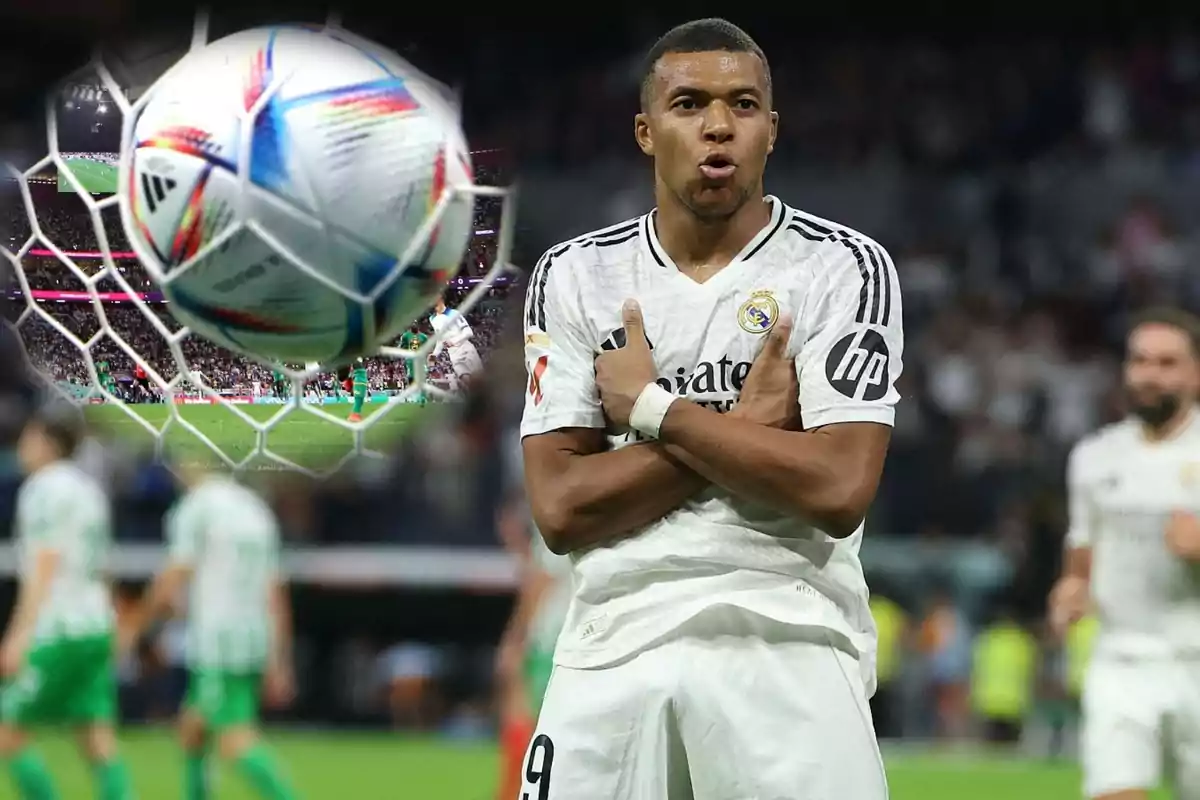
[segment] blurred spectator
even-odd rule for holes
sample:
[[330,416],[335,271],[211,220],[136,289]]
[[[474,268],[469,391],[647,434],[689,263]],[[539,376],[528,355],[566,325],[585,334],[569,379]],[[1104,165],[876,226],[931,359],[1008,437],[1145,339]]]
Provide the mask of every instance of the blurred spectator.
[[980,631],[975,641],[971,681],[971,705],[983,728],[983,738],[989,742],[1014,744],[1020,740],[1024,721],[1034,705],[1034,693],[1039,661],[1039,643],[1033,635],[1018,623],[1010,609],[1001,609],[997,619]]
[[959,739],[966,734],[969,721],[969,683],[971,672],[972,631],[966,618],[949,592],[940,589],[930,597],[919,631],[919,651],[924,655],[927,672],[926,683],[928,695],[933,698],[934,724],[935,735]]
[[443,702],[438,689],[437,683],[442,674],[443,666],[439,652],[431,646],[412,642],[403,642],[393,646],[379,655],[379,670],[387,696],[391,721],[394,727],[427,731],[434,727],[442,710]]
[[870,609],[878,630],[878,648],[876,662],[877,689],[870,702],[872,716],[877,734],[881,739],[899,736],[901,729],[898,716],[901,711],[897,694],[901,671],[906,648],[906,641],[910,633],[907,614],[901,606],[877,584],[870,597]]

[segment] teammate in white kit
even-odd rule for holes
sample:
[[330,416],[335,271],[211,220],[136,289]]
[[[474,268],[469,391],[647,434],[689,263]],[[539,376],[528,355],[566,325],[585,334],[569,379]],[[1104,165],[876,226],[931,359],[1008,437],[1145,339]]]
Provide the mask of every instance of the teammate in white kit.
[[1142,800],[1164,780],[1174,785],[1176,799],[1200,798],[1200,531],[1200,425],[1195,404],[1200,390],[1200,322],[1181,311],[1150,311],[1134,325],[1128,339],[1124,375],[1131,416],[1081,440],[1073,450],[1068,464],[1069,522],[1064,571],[1050,598],[1051,620],[1061,632],[1094,606],[1100,627],[1083,688],[1082,758],[1086,796],[1106,800]]
[[432,355],[436,357],[445,349],[449,357],[456,382],[463,387],[469,385],[472,379],[483,368],[481,358],[473,342],[474,332],[462,314],[455,309],[449,309],[440,297],[436,302],[433,313],[429,318],[435,333],[439,338]]
[[894,268],[884,248],[862,235],[763,195],[763,172],[778,126],[766,57],[746,33],[724,20],[703,20],[672,29],[649,52],[635,134],[639,147],[654,160],[656,209],[648,215],[554,246],[531,275],[525,313],[528,394],[522,428],[527,486],[535,519],[549,547],[574,561],[575,594],[556,649],[554,671],[527,759],[524,796],[541,800],[636,798],[821,798],[880,800],[888,795],[867,701],[874,689],[875,632],[858,555],[865,513],[876,492],[890,437],[903,344],[901,300]]
[[210,746],[215,743],[217,754],[235,765],[261,797],[271,800],[292,800],[296,796],[258,735],[260,689],[265,687],[270,702],[286,702],[293,694],[291,613],[287,589],[279,570],[279,530],[274,514],[261,496],[227,476],[180,466],[186,492],[169,513],[167,522],[168,558],[121,638],[126,650],[149,625],[169,615],[183,587],[188,586],[186,654],[189,668],[189,686],[180,723],[180,736],[187,757],[184,796],[192,800],[207,800]]

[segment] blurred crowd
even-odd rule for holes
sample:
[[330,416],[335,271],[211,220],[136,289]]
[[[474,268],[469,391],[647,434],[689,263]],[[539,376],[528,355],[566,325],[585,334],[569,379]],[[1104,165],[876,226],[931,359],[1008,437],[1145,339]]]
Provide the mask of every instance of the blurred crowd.
[[[147,318],[151,313],[168,332],[180,327],[162,304],[105,303],[103,311],[109,327],[102,334],[99,320],[90,303],[46,301],[38,303],[40,313],[27,315],[18,326],[33,364],[51,379],[73,385],[83,392],[93,385],[82,351],[90,351],[94,364],[105,363],[116,381],[127,384],[138,366],[115,337],[128,346],[167,383],[180,371],[178,365],[158,327]],[[200,336],[190,335],[181,342],[182,355],[192,373],[202,375],[206,385],[224,395],[250,397],[256,383],[263,392],[272,385],[272,369],[216,346]],[[494,345],[499,327],[498,314],[507,287],[501,285],[489,291],[488,296],[467,315],[482,354]],[[374,391],[398,391],[407,387],[408,373],[403,361],[379,357],[365,359],[370,387]],[[431,363],[429,374],[434,381],[443,381],[451,368],[444,352]],[[466,295],[466,289],[454,289],[447,293],[447,301],[452,306]],[[429,320],[420,320],[412,329],[432,336]],[[186,383],[179,387],[179,394],[197,393],[196,387]],[[19,316],[21,306],[9,306],[9,317]],[[312,380],[319,381],[329,376],[318,375]]]

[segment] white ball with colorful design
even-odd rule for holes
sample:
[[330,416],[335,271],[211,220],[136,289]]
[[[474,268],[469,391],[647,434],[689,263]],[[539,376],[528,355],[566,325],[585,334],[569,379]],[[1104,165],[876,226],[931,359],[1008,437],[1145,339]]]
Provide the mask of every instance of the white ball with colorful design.
[[127,235],[149,275],[160,284],[174,316],[191,330],[227,348],[270,362],[340,364],[392,340],[421,316],[459,268],[472,231],[474,204],[472,167],[457,111],[444,89],[387,49],[341,31],[296,25],[248,29],[190,52],[140,98],[124,122],[121,161],[120,208]]

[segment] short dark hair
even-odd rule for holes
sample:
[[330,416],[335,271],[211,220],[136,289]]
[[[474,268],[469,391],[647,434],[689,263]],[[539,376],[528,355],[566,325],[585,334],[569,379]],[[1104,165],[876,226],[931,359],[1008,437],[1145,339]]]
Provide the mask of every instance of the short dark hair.
[[1142,310],[1135,314],[1129,327],[1130,333],[1145,325],[1163,325],[1176,329],[1185,335],[1189,342],[1194,357],[1200,360],[1200,317],[1186,310],[1171,306],[1160,306]]
[[29,423],[37,426],[55,445],[63,458],[72,458],[87,433],[86,421],[81,409],[73,403],[65,399],[54,397],[44,399],[32,413]]
[[720,51],[755,54],[763,64],[768,96],[771,92],[771,74],[767,58],[762,49],[749,34],[733,23],[721,18],[705,18],[681,24],[666,32],[647,52],[643,65],[640,99],[643,109],[648,108],[655,68],[659,60],[666,55]]

